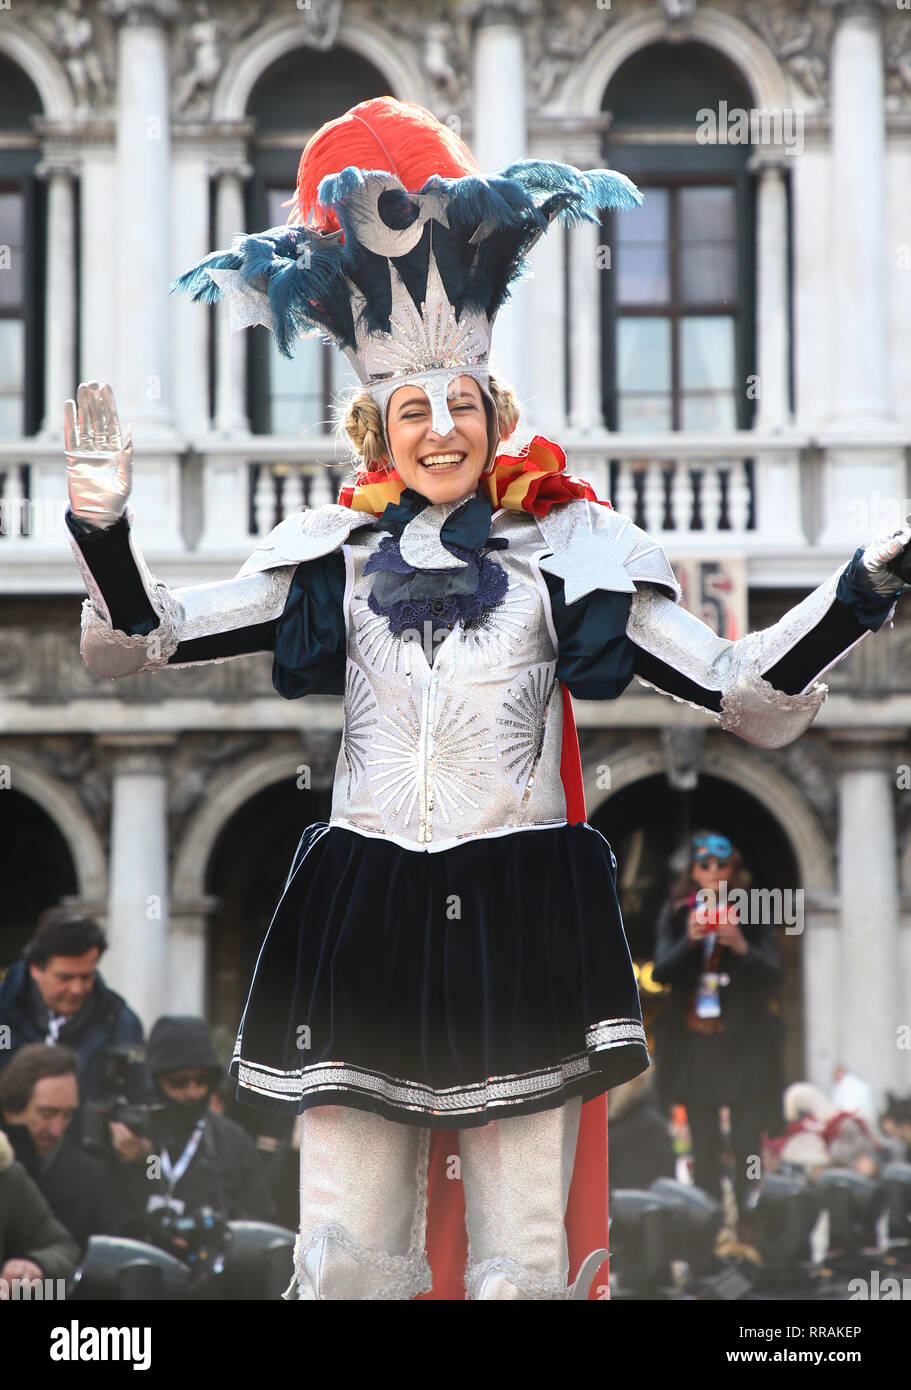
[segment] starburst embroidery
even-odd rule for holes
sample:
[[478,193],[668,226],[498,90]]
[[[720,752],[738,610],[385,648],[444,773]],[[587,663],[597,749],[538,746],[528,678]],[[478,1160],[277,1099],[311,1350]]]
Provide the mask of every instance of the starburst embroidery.
[[412,684],[413,675],[412,660],[414,644],[411,640],[403,640],[402,634],[391,631],[386,616],[373,613],[364,597],[357,596],[352,599],[351,614],[357,633],[358,647],[371,668],[382,675],[395,675],[403,670],[408,684]]
[[424,697],[427,702],[425,737],[421,738],[421,720],[412,698],[405,706],[397,705],[384,718],[384,726],[372,742],[378,756],[368,759],[368,765],[382,769],[370,777],[380,811],[392,819],[409,825],[417,811],[419,843],[432,839],[434,811],[438,811],[447,826],[468,807],[475,811],[496,777],[491,765],[499,760],[495,743],[477,711],[472,711],[467,701],[446,694],[438,711],[432,708],[432,694],[425,688]]
[[359,783],[366,767],[366,754],[370,743],[371,733],[377,723],[377,703],[366,675],[354,663],[349,661],[346,674],[345,719],[343,738],[343,751],[348,773],[348,798]]
[[525,780],[522,805],[528,801],[544,741],[549,704],[556,684],[555,663],[546,663],[529,670],[517,686],[509,686],[509,698],[503,702],[508,716],[499,716],[497,722],[503,728],[500,736],[502,756],[506,761],[506,770],[513,774],[517,768],[516,783],[520,787]]
[[460,669],[464,666],[473,673],[482,668],[489,670],[500,669],[512,659],[521,646],[524,634],[528,632],[535,610],[535,597],[528,587],[510,576],[508,589],[500,603],[486,610],[482,616],[463,626],[456,659],[450,663],[445,675],[446,681],[451,681],[456,670],[456,660]]

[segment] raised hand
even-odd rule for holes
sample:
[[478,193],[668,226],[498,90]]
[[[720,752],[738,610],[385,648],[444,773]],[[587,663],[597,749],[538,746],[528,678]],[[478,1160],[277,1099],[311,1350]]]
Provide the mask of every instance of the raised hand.
[[911,526],[906,525],[888,536],[879,538],[866,548],[861,559],[871,585],[877,592],[886,596],[895,595],[904,583],[911,583],[911,552],[908,548],[911,541]]
[[76,516],[105,528],[114,524],[122,515],[131,490],[132,478],[132,448],[131,425],[127,426],[126,437],[122,439],[112,388],[108,383],[89,382],[78,385],[76,401],[69,399],[64,403],[64,432],[68,487],[71,509]]

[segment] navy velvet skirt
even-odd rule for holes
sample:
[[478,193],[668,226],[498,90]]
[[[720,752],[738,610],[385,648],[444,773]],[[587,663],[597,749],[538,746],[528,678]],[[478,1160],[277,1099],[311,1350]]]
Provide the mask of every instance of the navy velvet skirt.
[[604,836],[585,823],[468,840],[447,850],[427,854],[333,824],[317,823],[305,830],[259,957],[230,1069],[238,1084],[238,1099],[259,1108],[296,1113],[316,1105],[343,1104],[371,1111],[400,1122],[466,1129],[500,1116],[554,1108],[576,1094],[588,1099],[643,1072],[649,1064],[636,984],[616,893],[616,860]]

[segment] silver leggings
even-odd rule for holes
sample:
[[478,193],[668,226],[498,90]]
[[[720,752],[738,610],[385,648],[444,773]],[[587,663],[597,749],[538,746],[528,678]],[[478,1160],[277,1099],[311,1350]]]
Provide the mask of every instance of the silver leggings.
[[[408,1299],[432,1287],[425,1249],[427,1176],[430,1129],[398,1123],[350,1107],[333,1105],[311,1108],[303,1113],[300,1148],[301,1226],[294,1253],[300,1299]],[[573,1170],[581,1107],[579,1098],[545,1112],[494,1119],[482,1127],[459,1130],[459,1153],[447,1162],[447,1176],[463,1182],[469,1246],[465,1282],[468,1299],[568,1299],[568,1256],[563,1222]]]

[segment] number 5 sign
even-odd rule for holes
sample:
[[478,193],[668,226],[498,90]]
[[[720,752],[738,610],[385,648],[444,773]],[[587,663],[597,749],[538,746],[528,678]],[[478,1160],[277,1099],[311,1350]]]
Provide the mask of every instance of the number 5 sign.
[[701,619],[721,637],[734,641],[747,633],[747,594],[746,557],[734,555],[708,556],[690,555],[671,561],[682,590],[681,604],[690,612]]

